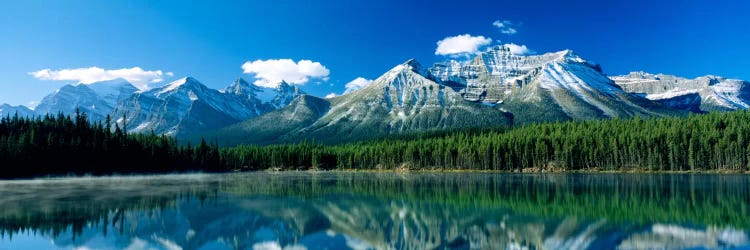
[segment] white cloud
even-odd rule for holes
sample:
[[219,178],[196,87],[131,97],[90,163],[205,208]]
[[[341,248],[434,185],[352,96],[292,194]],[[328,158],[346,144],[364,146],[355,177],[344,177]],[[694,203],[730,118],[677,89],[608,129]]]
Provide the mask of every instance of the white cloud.
[[140,89],[147,89],[150,83],[155,83],[162,82],[165,76],[169,77],[173,76],[173,72],[163,72],[162,70],[146,71],[139,67],[127,68],[108,70],[97,67],[91,67],[87,68],[65,69],[58,70],[44,69],[37,71],[27,73],[30,75],[41,80],[68,81],[76,81],[80,83],[87,84],[121,78],[126,80]]
[[326,99],[331,98],[338,96],[336,93],[330,93],[325,96]]
[[254,74],[256,80],[254,84],[265,87],[276,87],[282,81],[293,84],[305,84],[312,78],[318,78],[324,81],[328,81],[328,76],[330,72],[325,66],[318,62],[314,62],[309,60],[302,60],[295,62],[290,59],[271,59],[269,60],[259,60],[246,62],[242,65],[243,73],[248,74]]
[[512,54],[521,55],[523,55],[534,54],[535,52],[529,49],[528,48],[526,45],[519,45],[512,43],[502,45],[508,48]]
[[492,23],[493,26],[497,27],[500,31],[500,32],[504,34],[511,35],[516,34],[517,32],[516,28],[512,27],[514,26],[512,22],[508,20],[497,20]]
[[487,37],[481,36],[472,36],[468,34],[462,35],[447,37],[437,42],[438,47],[435,52],[436,55],[445,55],[458,56],[477,53],[481,47],[488,45],[492,42],[492,39]]
[[369,80],[362,77],[359,77],[355,79],[346,84],[345,87],[346,88],[343,94],[347,94],[366,87],[370,85],[373,81],[374,80]]

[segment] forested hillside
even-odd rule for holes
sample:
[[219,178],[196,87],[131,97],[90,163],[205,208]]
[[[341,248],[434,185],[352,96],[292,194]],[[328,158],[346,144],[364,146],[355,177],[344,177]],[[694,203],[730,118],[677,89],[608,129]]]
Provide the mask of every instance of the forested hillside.
[[197,171],[222,171],[218,146],[209,144],[204,141],[196,147],[178,145],[176,140],[168,136],[151,134],[128,134],[116,124],[112,130],[109,116],[104,122],[91,123],[85,113],[77,113],[73,117],[60,114],[34,118],[22,118],[17,115],[12,117],[6,116],[0,119],[0,166],[0,178],[93,174],[98,175],[106,174],[153,173]]
[[415,169],[460,170],[537,171],[604,170],[701,171],[747,171],[750,160],[750,110],[725,113],[713,113],[682,118],[620,119],[537,124],[508,129],[498,128],[440,131],[335,145],[325,145],[313,142],[259,146],[246,145],[221,149],[216,142],[210,144],[203,141],[198,146],[182,145],[171,137],[152,134],[128,134],[116,124],[111,130],[109,119],[98,123],[90,123],[84,113],[71,117],[62,115],[33,118],[7,117],[0,119],[0,178],[15,178],[58,175],[153,173],[194,171],[217,172],[237,170],[294,169]]
[[263,146],[242,146],[222,149],[223,161],[230,166],[254,169],[280,168],[284,169],[313,167],[347,169],[388,169],[401,168],[424,169],[457,169],[514,171],[519,170],[625,170],[630,169],[667,171],[708,170],[747,170],[750,156],[750,111],[739,111],[727,113],[714,113],[683,118],[619,119],[536,124],[507,130],[501,129],[476,130],[414,135],[402,139],[394,138],[328,146],[309,143]]

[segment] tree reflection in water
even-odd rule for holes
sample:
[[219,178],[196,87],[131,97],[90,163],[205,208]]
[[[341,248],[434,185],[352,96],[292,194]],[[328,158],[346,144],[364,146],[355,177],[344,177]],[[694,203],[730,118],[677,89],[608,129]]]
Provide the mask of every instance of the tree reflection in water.
[[562,174],[410,173],[282,172],[214,175],[171,175],[147,177],[82,178],[0,182],[0,229],[3,235],[2,246],[21,246],[35,241],[52,242],[49,248],[73,248],[80,247],[114,249],[129,248],[184,249],[238,249],[298,247],[309,249],[460,249],[526,247],[541,249],[659,248],[718,247],[748,245],[750,193],[750,175],[702,175]]

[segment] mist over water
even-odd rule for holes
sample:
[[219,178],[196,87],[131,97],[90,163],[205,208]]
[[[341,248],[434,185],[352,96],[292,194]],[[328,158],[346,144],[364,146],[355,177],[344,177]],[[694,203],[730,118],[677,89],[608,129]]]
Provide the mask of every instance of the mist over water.
[[552,174],[424,173],[260,172],[262,173],[170,175],[141,177],[67,178],[0,182],[0,249],[506,249],[621,249],[750,247],[750,219],[750,176],[741,175],[629,174]]

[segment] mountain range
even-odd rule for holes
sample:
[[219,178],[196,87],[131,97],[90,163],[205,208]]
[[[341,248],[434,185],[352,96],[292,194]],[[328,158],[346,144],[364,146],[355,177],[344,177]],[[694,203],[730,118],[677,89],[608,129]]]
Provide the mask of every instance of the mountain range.
[[611,77],[622,89],[633,94],[642,96],[648,99],[672,108],[695,112],[728,111],[740,109],[748,109],[750,105],[750,86],[747,81],[731,79],[711,75],[690,79],[669,75],[659,74],[655,75],[643,72],[633,72],[627,75]]
[[[138,92],[121,102],[114,111],[119,123],[128,122],[129,131],[139,133],[152,131],[160,133],[182,137],[190,134],[223,127],[260,115],[274,109],[278,106],[287,105],[284,101],[291,100],[290,95],[298,95],[303,93],[295,87],[288,89],[289,85],[283,82],[275,92],[252,85],[241,79],[237,80],[224,91],[215,90],[207,87],[194,78],[186,77],[170,83],[164,86],[145,91]],[[258,93],[271,93],[270,99],[260,99]],[[125,118],[124,122],[119,117]]]
[[304,95],[296,99],[288,106],[259,117],[216,131],[204,135],[205,137],[218,138],[221,143],[228,144],[251,143],[274,143],[313,140],[321,142],[334,142],[373,138],[396,133],[413,132],[435,129],[487,126],[507,126],[512,124],[512,119],[509,114],[489,106],[466,100],[456,91],[425,77],[422,67],[414,60],[410,60],[393,68],[364,88],[346,95],[325,99]]
[[214,138],[225,145],[282,143],[312,140],[328,143],[366,139],[395,134],[434,130],[474,127],[500,127],[541,122],[610,118],[679,116],[684,114],[743,109],[750,107],[750,92],[747,81],[708,76],[689,79],[669,75],[638,72],[610,77],[603,73],[601,66],[590,62],[569,50],[538,55],[519,55],[512,53],[508,47],[497,46],[464,61],[451,60],[426,67],[412,59],[395,66],[364,88],[332,98],[320,98],[308,95],[295,85],[280,81],[275,88],[261,87],[240,78],[221,90],[211,89],[193,77],[186,77],[153,89],[139,90],[127,81],[120,79],[90,84],[67,85],[44,97],[33,110],[23,106],[0,105],[0,115],[28,116],[60,113],[73,114],[77,110],[87,113],[93,121],[102,121],[109,115],[119,126],[136,133],[151,132],[190,139],[203,137]]
[[675,112],[637,95],[632,95],[624,91],[603,73],[600,66],[589,62],[569,50],[539,55],[525,56],[513,54],[508,47],[499,46],[480,54],[467,62],[450,61],[436,64],[429,70],[430,76],[443,85],[452,86],[467,100],[496,106],[500,109],[514,114],[514,124],[551,121],[608,118],[612,117],[657,116],[671,115]]
[[99,82],[95,84],[89,84],[67,85],[44,97],[34,110],[35,114],[55,114],[61,112],[67,114],[71,114],[75,113],[77,109],[88,115],[90,119],[97,121],[106,118],[107,115],[111,114],[117,104],[139,90],[124,79],[115,79],[115,80]]

